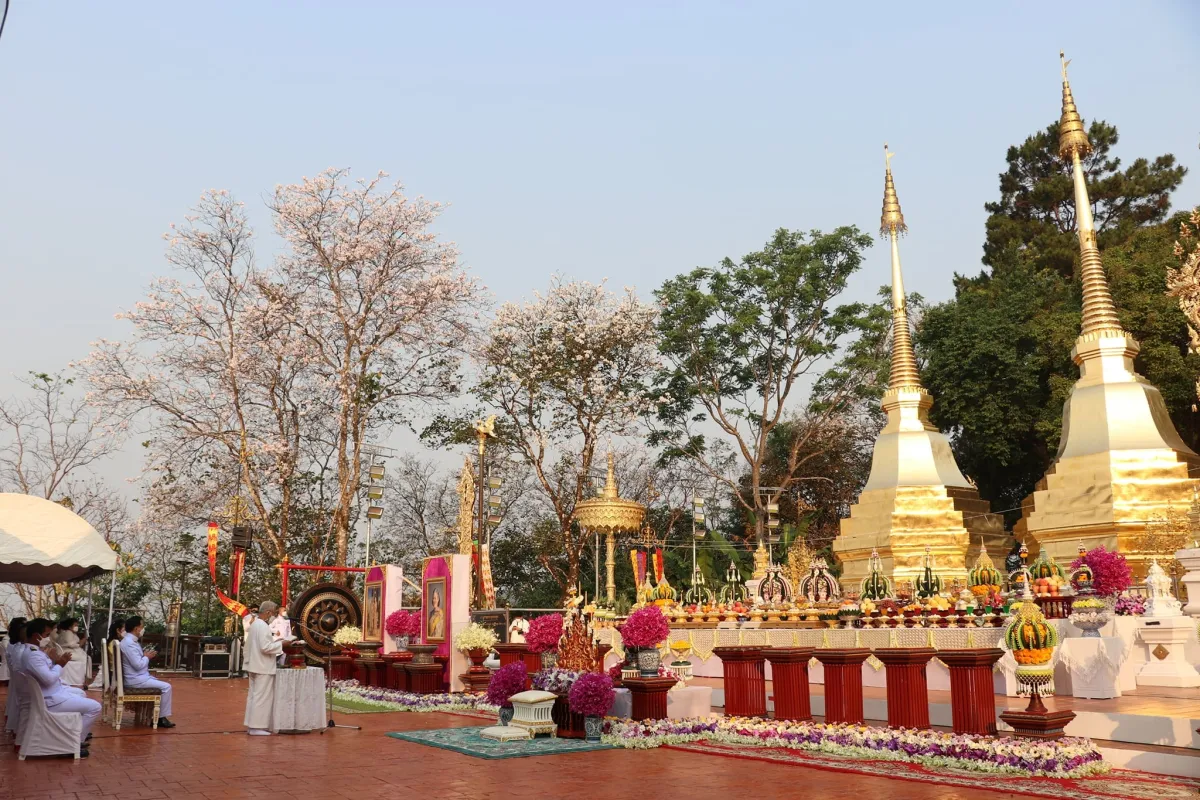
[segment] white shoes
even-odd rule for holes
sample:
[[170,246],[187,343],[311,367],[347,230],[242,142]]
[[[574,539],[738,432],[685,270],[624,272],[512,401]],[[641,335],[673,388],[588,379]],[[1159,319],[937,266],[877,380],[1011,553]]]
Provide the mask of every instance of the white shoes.
[[267,736],[271,735],[270,731],[263,729],[248,729],[248,734],[252,736]]

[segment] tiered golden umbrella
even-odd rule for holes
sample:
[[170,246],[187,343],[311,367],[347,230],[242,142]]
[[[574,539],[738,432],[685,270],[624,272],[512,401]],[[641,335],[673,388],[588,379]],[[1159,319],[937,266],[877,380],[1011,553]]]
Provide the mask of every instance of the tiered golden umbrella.
[[638,531],[645,516],[646,508],[643,504],[619,497],[615,477],[614,455],[609,453],[607,459],[607,474],[605,487],[599,496],[579,503],[575,510],[575,519],[583,530],[590,533],[604,532],[606,539],[606,596],[609,603],[615,602],[615,538],[617,533],[630,533]]

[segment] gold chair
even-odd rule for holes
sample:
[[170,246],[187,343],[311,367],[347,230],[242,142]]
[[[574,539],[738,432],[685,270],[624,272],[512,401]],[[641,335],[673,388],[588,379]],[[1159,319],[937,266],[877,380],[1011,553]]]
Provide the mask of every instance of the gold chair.
[[108,643],[108,658],[112,671],[112,689],[111,693],[112,715],[112,725],[115,730],[120,730],[123,717],[125,704],[133,704],[135,713],[153,710],[150,726],[156,730],[160,715],[161,689],[148,687],[142,688],[125,688],[123,682],[123,664],[117,640]]

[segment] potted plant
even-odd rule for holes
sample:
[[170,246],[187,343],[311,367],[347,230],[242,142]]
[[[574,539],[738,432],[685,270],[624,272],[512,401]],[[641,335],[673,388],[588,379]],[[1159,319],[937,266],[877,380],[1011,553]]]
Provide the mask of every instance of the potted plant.
[[604,717],[609,712],[615,699],[612,681],[606,673],[585,673],[575,680],[570,689],[568,697],[571,711],[584,716],[586,741],[596,743],[600,741]]
[[402,609],[393,612],[386,618],[385,625],[386,633],[392,637],[399,651],[403,652],[407,651],[408,645],[412,638],[420,634],[420,618],[418,614]]
[[651,605],[634,611],[622,626],[620,631],[625,648],[636,648],[638,669],[642,678],[657,676],[662,657],[657,646],[667,639],[670,631],[669,624],[659,607]]
[[499,669],[492,675],[488,685],[486,696],[487,702],[499,708],[499,721],[502,726],[507,726],[513,717],[514,711],[511,701],[513,695],[524,691],[527,675],[527,671],[523,662],[515,662]]
[[473,674],[482,674],[487,671],[483,664],[484,660],[498,641],[498,637],[494,630],[476,623],[472,622],[456,634],[453,641],[454,647],[467,655],[471,662],[469,672]]
[[333,635],[333,643],[342,649],[343,652],[352,657],[356,655],[355,645],[362,640],[362,634],[361,629],[356,626],[350,625],[346,625],[339,628]]
[[557,650],[563,631],[563,618],[561,614],[549,614],[534,619],[530,622],[529,631],[526,635],[526,645],[531,653],[540,654],[543,668],[553,667],[557,660]]

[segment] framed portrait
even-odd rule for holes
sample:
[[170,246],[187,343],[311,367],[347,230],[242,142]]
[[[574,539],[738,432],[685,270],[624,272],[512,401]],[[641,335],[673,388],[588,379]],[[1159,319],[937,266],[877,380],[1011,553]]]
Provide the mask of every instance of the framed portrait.
[[425,639],[427,643],[440,643],[446,641],[448,621],[446,606],[446,577],[428,578],[425,584],[423,603]]
[[383,599],[383,584],[380,580],[366,583],[363,613],[363,633],[364,641],[382,641],[383,634],[382,623]]

